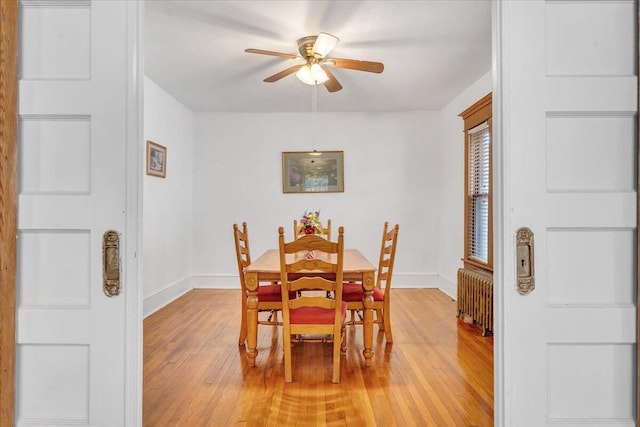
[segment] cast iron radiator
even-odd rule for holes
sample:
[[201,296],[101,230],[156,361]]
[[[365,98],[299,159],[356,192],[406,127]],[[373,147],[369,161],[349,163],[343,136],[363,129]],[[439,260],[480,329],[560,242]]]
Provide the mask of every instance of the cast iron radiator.
[[482,336],[492,335],[493,331],[493,282],[491,273],[467,268],[459,268],[457,274],[457,317],[464,315],[469,316],[473,321],[477,325],[482,329]]

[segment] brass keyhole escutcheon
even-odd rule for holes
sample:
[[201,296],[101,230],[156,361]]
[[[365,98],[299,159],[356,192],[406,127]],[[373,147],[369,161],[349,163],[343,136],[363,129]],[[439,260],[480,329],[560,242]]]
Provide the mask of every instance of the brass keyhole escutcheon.
[[120,234],[114,230],[107,230],[103,236],[103,290],[106,296],[111,297],[119,295],[121,290],[120,271],[120,262],[119,241]]
[[518,230],[516,236],[516,255],[518,261],[516,267],[517,284],[518,292],[522,295],[526,295],[530,293],[535,289],[534,266],[533,233],[528,227],[523,227]]

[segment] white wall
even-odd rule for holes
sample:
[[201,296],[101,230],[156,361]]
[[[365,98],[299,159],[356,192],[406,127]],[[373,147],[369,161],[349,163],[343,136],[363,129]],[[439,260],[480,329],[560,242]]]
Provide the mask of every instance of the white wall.
[[462,266],[461,258],[463,257],[464,237],[464,120],[457,115],[492,91],[492,72],[489,71],[450,102],[440,112],[440,158],[438,162],[442,165],[440,179],[440,206],[438,222],[440,225],[437,230],[438,252],[437,269],[440,281],[439,288],[449,295],[456,297],[456,277],[457,269]]
[[144,92],[144,131],[145,141],[150,140],[167,147],[167,173],[165,179],[144,175],[143,186],[143,231],[142,248],[144,315],[148,315],[193,287],[191,283],[193,248],[193,113],[186,108],[149,79],[145,77]]
[[315,148],[319,150],[344,150],[345,193],[305,194],[282,194],[281,151],[309,151],[312,145],[309,123],[313,122],[311,113],[284,114],[199,113],[195,115],[194,202],[194,269],[195,287],[239,287],[232,236],[232,224],[248,221],[252,256],[257,258],[264,250],[277,246],[277,227],[284,226],[288,237],[292,236],[292,221],[301,216],[306,209],[321,209],[321,219],[331,218],[335,230],[341,225],[345,227],[345,246],[359,249],[376,264],[379,252],[382,227],[385,220],[400,224],[398,247],[394,276],[394,286],[437,286],[438,232],[440,216],[440,162],[437,112],[404,112],[400,113],[318,113],[317,122],[319,126]]

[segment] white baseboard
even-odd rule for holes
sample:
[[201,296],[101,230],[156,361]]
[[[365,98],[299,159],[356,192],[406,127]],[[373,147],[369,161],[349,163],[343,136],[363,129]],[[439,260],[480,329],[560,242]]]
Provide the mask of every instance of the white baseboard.
[[449,279],[439,275],[439,283],[438,288],[443,292],[455,300],[457,299],[457,282]]
[[228,275],[208,275],[192,276],[193,287],[197,289],[240,289],[240,285],[239,276],[227,274]]
[[392,280],[392,288],[438,288],[438,275],[435,273],[404,273],[394,272]]
[[144,298],[143,305],[143,318],[145,318],[156,311],[165,306],[194,288],[193,283],[193,277],[186,277],[179,280],[154,294]]

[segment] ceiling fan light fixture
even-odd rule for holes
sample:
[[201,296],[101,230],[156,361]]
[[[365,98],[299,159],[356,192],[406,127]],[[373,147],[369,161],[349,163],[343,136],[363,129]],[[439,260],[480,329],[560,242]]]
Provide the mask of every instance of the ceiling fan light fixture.
[[320,66],[319,64],[316,63],[312,64],[307,64],[301,67],[296,74],[296,77],[302,82],[306,84],[311,85],[322,84],[326,82],[329,78],[325,72]]
[[324,58],[337,44],[339,42],[339,38],[327,33],[320,33],[317,37],[312,49],[314,54],[319,56],[320,58]]

